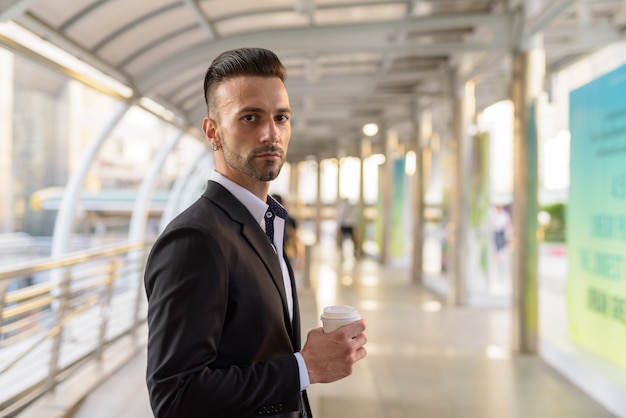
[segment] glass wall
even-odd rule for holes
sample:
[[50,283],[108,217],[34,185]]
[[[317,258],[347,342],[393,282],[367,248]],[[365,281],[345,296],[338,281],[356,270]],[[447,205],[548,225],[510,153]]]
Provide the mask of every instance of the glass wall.
[[[55,67],[49,66],[33,58],[0,49],[0,153],[1,202],[0,207],[0,234],[30,243],[39,255],[47,256],[56,218],[64,187],[84,156],[87,149],[105,130],[123,104],[121,100],[77,81]],[[137,105],[127,111],[100,148],[85,180],[74,232],[79,235],[90,235],[114,230],[118,233],[127,234],[130,216],[137,191],[160,150],[181,133],[178,128]],[[184,135],[159,172],[156,200],[164,201],[168,190],[183,167],[191,163],[206,146],[194,136]]]
[[97,92],[55,70],[49,68],[33,60],[9,53],[12,57],[12,68],[10,72],[3,72],[2,84],[12,86],[9,104],[12,110],[11,131],[3,141],[3,151],[11,154],[10,169],[3,172],[11,177],[12,195],[8,197],[8,203],[11,207],[12,216],[4,220],[3,232],[23,232],[33,236],[49,236],[52,232],[56,212],[45,210],[31,199],[42,195],[42,190],[52,191],[65,185],[86,144],[103,126],[116,103],[115,99]]
[[546,361],[612,411],[625,411],[626,371],[624,358],[626,322],[625,308],[626,274],[621,268],[626,240],[624,210],[625,194],[619,192],[626,167],[626,135],[624,131],[626,42],[611,45],[554,75],[550,81],[550,90],[545,99],[543,119],[550,121],[540,144],[543,155],[540,180],[540,236],[543,240],[539,255],[541,354]]

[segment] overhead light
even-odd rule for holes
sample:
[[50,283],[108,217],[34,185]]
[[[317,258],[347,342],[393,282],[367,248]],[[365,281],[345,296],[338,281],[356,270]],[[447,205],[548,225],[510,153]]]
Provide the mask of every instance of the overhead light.
[[371,163],[377,165],[381,165],[385,163],[386,159],[386,158],[384,154],[372,154],[368,159]]
[[378,132],[379,129],[377,124],[373,123],[368,123],[363,126],[362,130],[365,135],[369,137],[375,136]]
[[129,87],[58,47],[16,24],[12,22],[0,22],[0,35],[28,50],[56,64],[62,68],[74,73],[77,79],[92,80],[89,84],[101,86],[125,98],[130,98],[133,94],[133,90]]
[[407,176],[411,176],[416,173],[417,160],[417,156],[415,152],[414,151],[410,151],[406,153],[405,162],[405,173]]
[[139,102],[141,106],[148,110],[154,114],[170,122],[175,122],[175,114],[158,103],[151,99],[147,97],[142,97]]

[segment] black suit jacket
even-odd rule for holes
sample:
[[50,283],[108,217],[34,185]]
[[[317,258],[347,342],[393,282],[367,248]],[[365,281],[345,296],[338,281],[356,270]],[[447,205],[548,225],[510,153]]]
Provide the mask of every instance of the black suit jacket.
[[306,394],[301,394],[297,361],[293,353],[300,350],[300,319],[292,268],[287,260],[293,291],[293,321],[290,321],[282,275],[278,259],[264,232],[243,204],[218,183],[209,181],[205,194],[169,224],[153,247],[146,266],[145,284],[148,301],[148,347],[147,382],[152,408],[157,418],[241,418],[261,416],[298,417],[300,410],[311,416]]

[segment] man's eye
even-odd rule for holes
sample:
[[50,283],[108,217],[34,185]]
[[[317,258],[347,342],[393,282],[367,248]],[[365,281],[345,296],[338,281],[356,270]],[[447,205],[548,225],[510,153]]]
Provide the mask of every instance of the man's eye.
[[281,122],[285,122],[289,120],[289,119],[288,115],[279,115],[276,117],[277,121]]
[[256,120],[256,115],[245,115],[244,118],[245,121],[247,121],[251,122]]

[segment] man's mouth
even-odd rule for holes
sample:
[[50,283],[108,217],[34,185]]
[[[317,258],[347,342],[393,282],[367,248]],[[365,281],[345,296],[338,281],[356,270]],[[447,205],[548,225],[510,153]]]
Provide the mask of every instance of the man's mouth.
[[261,150],[255,153],[256,157],[257,157],[269,160],[274,160],[281,159],[283,154],[281,149],[280,151],[280,149],[276,147],[272,147],[271,149],[267,149]]

